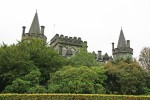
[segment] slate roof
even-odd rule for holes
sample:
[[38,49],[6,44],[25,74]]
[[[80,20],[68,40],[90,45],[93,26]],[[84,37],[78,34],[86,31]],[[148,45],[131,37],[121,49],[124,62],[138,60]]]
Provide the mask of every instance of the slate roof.
[[38,16],[37,12],[36,12],[33,20],[30,28],[29,33],[33,33],[40,34],[40,27],[39,23]]
[[117,48],[126,48],[127,46],[125,38],[123,32],[122,27],[120,33],[120,34],[118,42],[118,44]]

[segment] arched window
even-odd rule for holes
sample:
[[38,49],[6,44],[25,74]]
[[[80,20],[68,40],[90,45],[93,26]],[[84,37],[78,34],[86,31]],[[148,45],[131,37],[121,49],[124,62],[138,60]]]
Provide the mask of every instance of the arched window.
[[71,48],[72,55],[75,55],[76,51],[74,48]]
[[62,56],[66,56],[67,48],[66,47],[62,47]]

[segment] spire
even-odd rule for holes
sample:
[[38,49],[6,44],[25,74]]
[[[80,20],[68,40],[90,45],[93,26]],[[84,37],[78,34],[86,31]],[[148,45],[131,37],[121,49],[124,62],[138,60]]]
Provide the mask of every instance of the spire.
[[119,37],[118,44],[117,48],[122,48],[126,47],[126,42],[123,32],[122,28],[121,26],[120,36]]
[[37,9],[33,20],[30,28],[29,33],[33,33],[40,34],[40,27],[38,18]]

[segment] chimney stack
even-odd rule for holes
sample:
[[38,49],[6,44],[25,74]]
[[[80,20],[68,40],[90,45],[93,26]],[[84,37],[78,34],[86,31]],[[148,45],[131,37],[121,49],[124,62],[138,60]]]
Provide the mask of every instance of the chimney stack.
[[41,26],[41,34],[44,34],[44,30],[45,26]]
[[102,51],[99,50],[98,53],[97,59],[100,60],[102,60]]
[[114,50],[114,41],[112,44],[112,50]]
[[130,40],[127,40],[127,47],[131,48],[130,47]]
[[22,34],[25,34],[25,28],[27,27],[24,26],[22,27],[23,31],[22,29]]

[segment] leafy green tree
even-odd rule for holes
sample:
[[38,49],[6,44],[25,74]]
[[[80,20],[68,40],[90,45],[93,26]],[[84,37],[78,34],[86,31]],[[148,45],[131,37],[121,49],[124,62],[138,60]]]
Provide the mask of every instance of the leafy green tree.
[[13,81],[18,83],[18,79],[25,80],[21,77],[23,77],[31,72],[35,69],[38,69],[40,72],[41,73],[39,79],[39,85],[46,85],[48,80],[50,79],[49,74],[49,73],[53,73],[66,64],[66,59],[62,57],[53,49],[43,43],[44,42],[38,39],[32,39],[29,41],[20,42],[17,44],[15,44],[8,46],[4,44],[0,47],[0,86],[0,93],[7,85],[11,85]]
[[74,54],[73,58],[72,56],[69,61],[71,66],[89,66],[87,67],[94,66],[100,66],[100,65],[96,60],[94,55],[92,54],[94,53],[89,53],[86,49],[85,47],[81,48],[76,54],[75,56]]
[[104,80],[106,80],[105,71],[103,67],[86,67],[84,66],[80,67],[76,67],[66,66],[61,69],[53,74],[48,86],[48,91],[52,93],[105,93],[105,88],[103,87],[104,83]]
[[36,39],[32,39],[32,41],[31,39],[29,43],[28,41],[21,42],[17,45],[19,45],[19,49],[23,51],[24,52],[25,52],[29,53],[30,57],[30,60],[33,61],[34,65],[38,67],[41,73],[40,84],[45,85],[46,82],[47,84],[47,80],[49,80],[50,76],[49,78],[49,73],[52,73],[56,71],[60,68],[65,65],[67,60],[63,57],[58,54],[54,49],[48,46],[46,46],[44,42],[40,40]]
[[29,73],[23,77],[23,76],[19,78],[17,78],[13,80],[11,85],[7,85],[4,90],[3,92],[6,93],[40,93],[47,92],[45,87],[44,86],[40,86],[39,83],[39,79],[41,75],[40,71],[37,69],[35,69],[33,70]]
[[142,94],[144,93],[145,83],[145,71],[141,68],[137,62],[126,63],[125,61],[121,60],[122,61],[117,62],[119,63],[113,64],[110,62],[105,66],[106,68],[106,74],[108,78],[107,77],[106,83],[106,87],[107,93],[120,94]]
[[150,78],[150,70],[144,69],[146,70],[145,73],[145,81],[146,79],[145,83],[146,85],[144,89],[144,94],[149,95],[150,95],[150,80],[149,82]]
[[145,76],[146,82],[145,81],[146,85],[144,89],[144,94],[149,95],[150,95],[150,80],[149,82],[150,78],[150,74],[149,69],[146,73],[146,78]]
[[30,58],[28,54],[24,53],[21,51],[19,51],[16,45],[9,45],[11,46],[2,45],[0,48],[0,81],[1,79],[0,84],[0,91],[1,91],[7,86],[5,85],[11,84],[11,83],[15,78],[26,75],[31,70],[35,67],[36,67],[33,63],[33,62],[29,60]]
[[23,93],[27,92],[28,88],[29,90],[30,81],[25,81],[19,78],[16,78],[13,82],[12,80],[12,85],[7,85],[4,91],[2,92],[6,93],[4,92],[9,93]]

